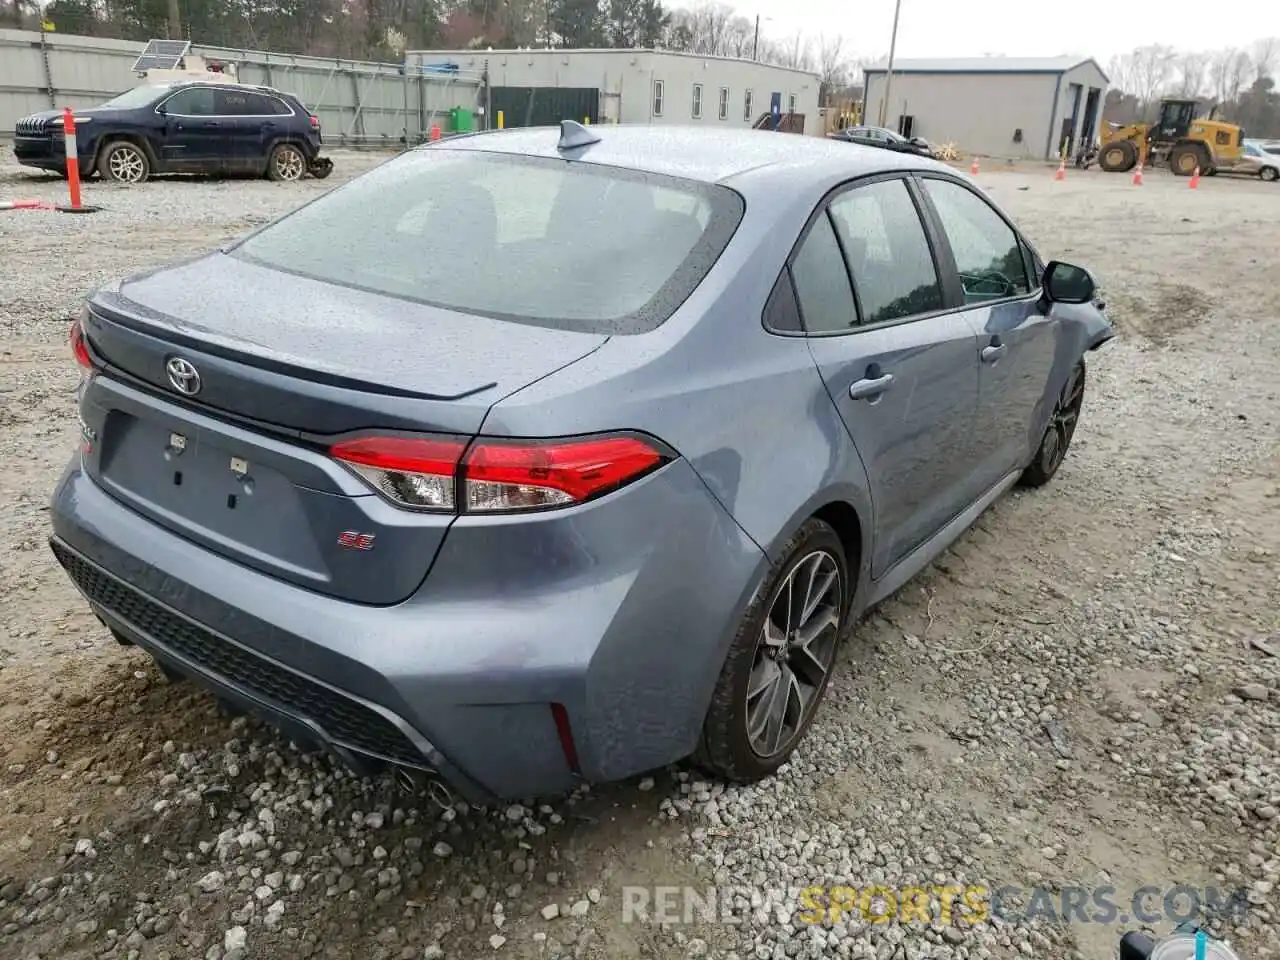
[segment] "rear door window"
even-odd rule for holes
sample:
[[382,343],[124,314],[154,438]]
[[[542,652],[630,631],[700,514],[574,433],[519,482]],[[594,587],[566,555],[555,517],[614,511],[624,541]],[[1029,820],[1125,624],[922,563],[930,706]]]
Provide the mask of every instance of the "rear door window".
[[944,301],[930,246],[916,206],[903,179],[889,179],[855,187],[832,200],[830,211],[844,249],[865,324],[885,322],[943,309]]
[[588,164],[458,149],[417,150],[384,164],[247,239],[233,250],[234,255],[314,278],[488,316],[586,332],[639,333],[664,322],[703,279],[735,231],[744,209],[740,196],[727,187]]

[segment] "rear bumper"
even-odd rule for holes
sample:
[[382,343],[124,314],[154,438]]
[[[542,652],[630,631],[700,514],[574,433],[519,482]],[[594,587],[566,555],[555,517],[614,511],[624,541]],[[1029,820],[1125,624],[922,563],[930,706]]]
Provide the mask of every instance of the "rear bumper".
[[[157,526],[110,497],[80,469],[78,456],[60,481],[52,501],[53,550],[71,577],[107,623],[165,663],[273,722],[297,740],[326,746],[361,771],[385,762],[436,772],[475,801],[560,794],[580,779],[615,780],[680,759],[692,752],[725,650],[764,563],[763,555],[711,498],[687,464],[680,460],[628,490],[534,526],[524,523],[522,549],[512,550],[512,518],[492,518],[449,534],[426,585],[403,605],[371,608],[315,594],[222,558]],[[564,706],[577,758],[576,770],[562,742],[551,704]]]

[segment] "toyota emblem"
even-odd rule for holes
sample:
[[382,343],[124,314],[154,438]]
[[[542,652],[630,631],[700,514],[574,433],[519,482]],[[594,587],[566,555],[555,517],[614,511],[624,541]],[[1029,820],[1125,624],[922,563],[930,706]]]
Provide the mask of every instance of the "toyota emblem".
[[187,396],[194,396],[202,389],[202,381],[200,373],[192,363],[182,357],[173,357],[166,362],[166,372],[170,385],[178,392]]

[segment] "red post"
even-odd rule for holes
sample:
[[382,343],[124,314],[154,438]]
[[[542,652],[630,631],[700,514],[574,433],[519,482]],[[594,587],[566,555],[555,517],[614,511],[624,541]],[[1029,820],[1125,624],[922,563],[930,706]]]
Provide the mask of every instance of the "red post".
[[81,206],[81,195],[74,113],[70,108],[65,108],[63,117],[64,125],[66,168],[72,210],[78,210]]
[[439,126],[433,124],[430,129],[429,138],[432,141],[438,141],[441,137],[441,131]]

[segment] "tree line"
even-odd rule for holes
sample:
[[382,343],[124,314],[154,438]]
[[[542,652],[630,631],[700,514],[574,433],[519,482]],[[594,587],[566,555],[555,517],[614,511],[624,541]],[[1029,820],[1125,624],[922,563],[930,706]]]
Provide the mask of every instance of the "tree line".
[[702,0],[689,7],[669,7],[660,0],[53,0],[40,9],[35,0],[0,0],[0,24],[38,29],[43,19],[59,32],[144,41],[155,37],[186,38],[196,43],[321,56],[382,60],[398,60],[405,49],[509,47],[614,48],[646,47],[754,59],[813,71],[834,87],[850,82],[858,65],[841,36],[808,37],[799,33],[784,39],[761,34],[757,22],[714,0]]
[[1249,137],[1280,138],[1280,92],[1276,90],[1275,74],[1280,65],[1280,38],[1257,39],[1249,48],[1231,48],[1213,51],[1181,51],[1165,45],[1149,44],[1113,58],[1108,66],[1111,83],[1103,118],[1115,123],[1151,122],[1158,116],[1160,99],[1169,97],[1198,100],[1217,117],[1241,125]]

